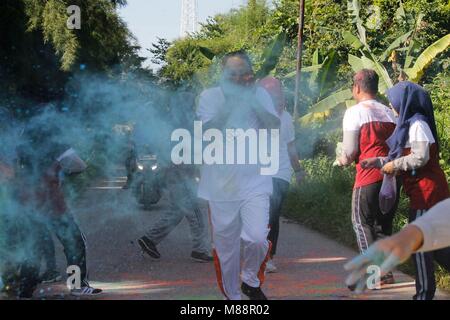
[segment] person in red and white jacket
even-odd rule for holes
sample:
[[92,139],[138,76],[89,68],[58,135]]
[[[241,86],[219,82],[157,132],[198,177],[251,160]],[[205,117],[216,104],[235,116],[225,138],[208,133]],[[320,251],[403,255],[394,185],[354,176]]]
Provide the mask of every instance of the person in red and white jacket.
[[[386,92],[391,105],[399,119],[397,127],[393,135],[389,138],[388,143],[390,148],[389,157],[380,159],[367,159],[362,165],[367,168],[374,168],[382,166],[382,171],[386,174],[393,174],[400,173],[403,181],[403,187],[410,200],[410,208],[409,221],[412,222],[423,215],[436,204],[450,197],[450,192],[446,177],[439,163],[439,144],[432,103],[430,95],[420,86],[407,80],[399,83]],[[416,291],[415,300],[429,300],[434,298],[436,288],[434,273],[434,260],[447,269],[450,269],[450,247],[427,253],[422,252],[412,255],[416,268]]]
[[[388,156],[389,148],[385,141],[394,133],[396,124],[393,112],[386,106],[376,100],[379,78],[374,70],[364,69],[354,74],[352,93],[358,104],[346,110],[343,121],[343,145],[342,150],[338,151],[336,163],[341,166],[349,165],[356,161],[356,178],[354,186],[352,201],[352,222],[361,254],[373,243],[392,234],[392,224],[396,206],[387,215],[381,212],[379,204],[379,193],[381,188],[383,176],[378,168],[363,168],[360,163],[366,158],[383,157]],[[381,284],[394,283],[393,274],[387,274],[382,280]]]

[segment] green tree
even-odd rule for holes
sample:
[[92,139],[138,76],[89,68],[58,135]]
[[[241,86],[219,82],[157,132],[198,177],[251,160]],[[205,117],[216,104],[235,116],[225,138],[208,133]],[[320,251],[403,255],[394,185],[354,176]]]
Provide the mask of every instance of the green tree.
[[[139,57],[137,53],[139,49],[134,39],[124,23],[119,16],[116,10],[118,6],[125,5],[126,1],[91,0],[3,0],[0,19],[2,23],[0,74],[2,78],[0,85],[0,98],[3,105],[25,105],[21,100],[30,100],[30,104],[62,98],[65,94],[64,89],[66,83],[73,73],[85,68],[92,71],[106,72],[111,74],[126,71],[135,71],[140,69],[143,59]],[[66,8],[70,5],[78,5],[81,9],[81,30],[66,28],[69,15]]]

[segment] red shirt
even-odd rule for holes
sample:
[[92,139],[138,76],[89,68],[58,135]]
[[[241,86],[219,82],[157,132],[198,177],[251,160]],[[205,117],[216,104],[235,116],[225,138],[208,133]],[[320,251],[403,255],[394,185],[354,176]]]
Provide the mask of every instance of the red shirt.
[[[410,207],[414,210],[427,210],[429,209],[439,202],[450,197],[450,193],[445,174],[439,164],[439,160],[437,147],[434,142],[430,147],[430,158],[425,166],[415,170],[415,176],[412,171],[402,173],[403,181],[403,186],[406,193],[410,199]],[[409,148],[404,148],[404,156],[409,155],[412,150]]]
[[359,151],[356,157],[356,176],[354,188],[366,186],[383,180],[383,176],[378,168],[368,169],[362,169],[359,163],[365,159],[375,157],[387,157],[389,150],[386,141],[392,134],[395,129],[395,118],[391,110],[384,105],[374,100],[370,100],[361,102],[347,110],[344,117],[343,126],[344,131],[359,131]]

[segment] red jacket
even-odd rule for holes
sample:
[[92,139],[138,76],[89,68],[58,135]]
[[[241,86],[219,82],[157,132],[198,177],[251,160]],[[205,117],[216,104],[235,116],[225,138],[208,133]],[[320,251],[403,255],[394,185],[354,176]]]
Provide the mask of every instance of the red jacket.
[[[439,202],[450,197],[449,187],[444,173],[439,164],[439,158],[436,144],[432,144],[430,147],[430,159],[424,167],[415,170],[415,174],[411,171],[402,173],[404,190],[410,199],[410,207],[415,210],[427,210],[429,209]],[[404,151],[405,156],[411,153],[411,148],[405,148]]]

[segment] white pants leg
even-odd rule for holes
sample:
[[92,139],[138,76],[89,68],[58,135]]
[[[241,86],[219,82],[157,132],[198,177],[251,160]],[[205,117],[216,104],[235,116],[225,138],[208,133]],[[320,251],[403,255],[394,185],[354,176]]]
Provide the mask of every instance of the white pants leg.
[[268,257],[269,249],[269,242],[267,241],[269,217],[270,199],[270,195],[259,195],[250,199],[239,201],[226,201],[219,202],[213,201],[209,201],[216,270],[219,286],[226,297],[231,300],[237,300],[241,299],[240,281],[240,240],[242,239],[244,243],[244,257],[242,273],[242,281],[253,287],[259,287],[263,280],[265,263]]
[[241,237],[243,241],[244,259],[242,269],[242,281],[252,287],[258,287],[262,285],[264,278],[265,264],[269,256],[269,242],[267,238],[269,231],[269,219],[270,199],[270,195],[260,195],[244,202],[241,208],[242,230]]
[[231,300],[240,300],[241,296],[239,276],[240,272],[240,245],[241,223],[239,212],[241,201],[209,201],[210,213],[210,218],[212,226],[212,237],[214,249],[213,252],[218,283],[221,290],[225,297]]

